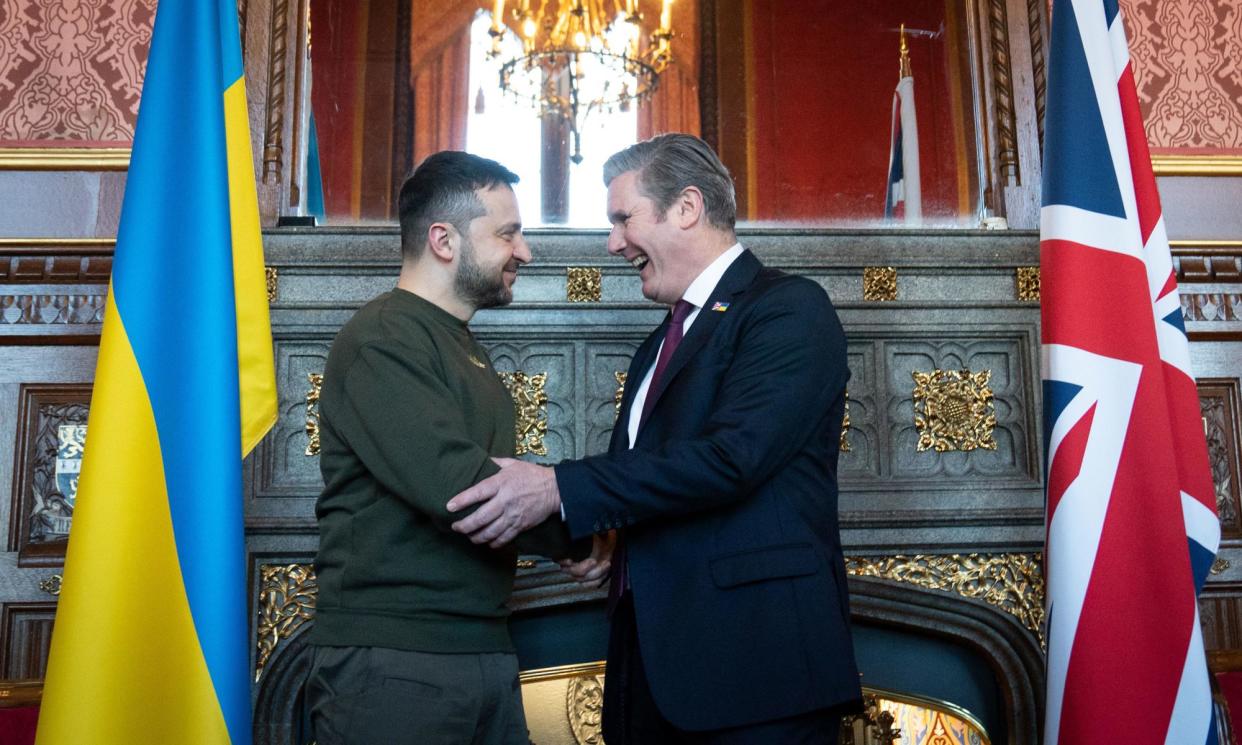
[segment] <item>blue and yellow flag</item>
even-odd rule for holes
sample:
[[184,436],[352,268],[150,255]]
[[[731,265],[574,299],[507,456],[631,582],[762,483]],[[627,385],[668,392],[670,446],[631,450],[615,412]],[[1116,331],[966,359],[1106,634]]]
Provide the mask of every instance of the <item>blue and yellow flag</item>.
[[272,349],[235,0],[168,0],[159,4],[145,79],[104,320],[82,469],[37,736],[38,745],[247,743],[251,742],[241,461],[275,422],[276,402]]

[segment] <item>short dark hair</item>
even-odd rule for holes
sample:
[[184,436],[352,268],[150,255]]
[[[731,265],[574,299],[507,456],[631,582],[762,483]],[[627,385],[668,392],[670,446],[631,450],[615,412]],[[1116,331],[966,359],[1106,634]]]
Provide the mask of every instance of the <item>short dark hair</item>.
[[399,193],[398,207],[403,257],[418,258],[425,246],[430,225],[437,222],[448,222],[464,235],[472,219],[487,213],[476,193],[478,189],[489,189],[502,185],[509,187],[519,181],[519,177],[496,161],[460,151],[441,151],[428,156],[406,179]]
[[619,175],[632,171],[639,171],[638,184],[641,193],[654,201],[662,217],[685,188],[695,185],[703,195],[705,211],[709,223],[722,230],[733,230],[736,223],[736,198],[733,180],[727,169],[707,143],[698,137],[682,133],[671,133],[657,136],[635,144],[611,156],[604,165],[604,181],[607,186]]

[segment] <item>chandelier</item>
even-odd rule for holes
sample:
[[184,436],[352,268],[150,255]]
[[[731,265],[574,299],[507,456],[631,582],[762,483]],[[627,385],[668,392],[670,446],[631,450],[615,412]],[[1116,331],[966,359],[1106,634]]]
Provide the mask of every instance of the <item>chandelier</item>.
[[[538,0],[537,10],[532,0],[518,0],[508,15],[522,44],[523,54],[503,62],[500,71],[500,89],[531,105],[542,116],[558,116],[566,119],[573,137],[574,150],[571,161],[581,163],[581,126],[592,111],[622,111],[655,93],[660,75],[672,61],[670,44],[673,34],[670,23],[672,0],[663,0],[659,26],[644,39],[639,0]],[[506,0],[495,0],[491,30],[493,58],[502,55],[501,41],[508,30],[505,17]]]

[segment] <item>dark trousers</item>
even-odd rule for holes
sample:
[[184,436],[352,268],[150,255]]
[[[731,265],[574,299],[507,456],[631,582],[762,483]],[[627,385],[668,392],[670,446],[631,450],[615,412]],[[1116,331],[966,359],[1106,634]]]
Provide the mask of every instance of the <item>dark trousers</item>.
[[606,745],[787,745],[837,745],[839,736],[840,714],[827,710],[815,711],[783,719],[725,729],[697,732],[680,731],[664,718],[652,696],[643,666],[637,633],[632,594],[627,590],[619,600],[612,617],[604,692],[602,731]]
[[529,739],[521,700],[516,655],[496,653],[468,654],[437,654],[372,647],[315,647],[305,697],[318,745],[528,745]]

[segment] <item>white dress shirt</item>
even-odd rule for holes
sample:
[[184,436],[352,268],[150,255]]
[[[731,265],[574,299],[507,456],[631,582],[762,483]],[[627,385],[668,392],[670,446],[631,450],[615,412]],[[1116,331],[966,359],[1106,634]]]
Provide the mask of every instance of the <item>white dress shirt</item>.
[[[687,288],[681,299],[691,303],[694,307],[683,322],[683,336],[688,333],[697,316],[716,288],[723,275],[732,264],[745,250],[740,243],[735,243],[704,269]],[[643,408],[663,342],[659,346],[637,390],[630,408],[627,428],[629,447],[633,447],[636,440]]]

